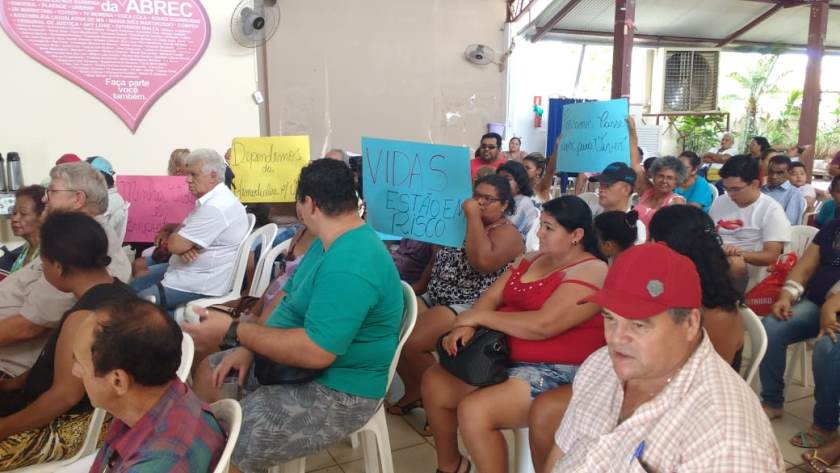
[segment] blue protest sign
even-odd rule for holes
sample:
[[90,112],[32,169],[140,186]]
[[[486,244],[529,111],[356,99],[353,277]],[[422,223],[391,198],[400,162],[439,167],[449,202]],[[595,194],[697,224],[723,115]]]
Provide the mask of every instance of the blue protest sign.
[[463,246],[467,224],[460,204],[472,195],[469,164],[469,152],[468,148],[362,137],[362,166],[364,199],[367,211],[367,221],[376,231],[390,235],[453,247]]
[[628,116],[628,103],[626,99],[578,103],[565,105],[563,111],[560,146],[558,150],[556,170],[566,172],[601,172],[609,163],[618,162],[630,163],[629,136],[626,120]]

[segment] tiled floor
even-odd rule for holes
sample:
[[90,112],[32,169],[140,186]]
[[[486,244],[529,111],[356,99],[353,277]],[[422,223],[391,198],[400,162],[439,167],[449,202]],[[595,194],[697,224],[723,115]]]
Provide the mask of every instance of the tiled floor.
[[[432,473],[435,469],[435,453],[433,440],[419,435],[425,421],[425,417],[422,410],[415,410],[410,415],[403,417],[388,415],[387,420],[393,454],[394,468],[395,473]],[[791,437],[809,426],[814,403],[813,389],[793,384],[788,389],[786,395],[785,416],[771,422],[789,471],[796,472],[807,471],[799,468],[803,463],[800,456],[805,450],[795,447],[788,442]],[[317,455],[307,458],[306,472],[331,473],[364,473],[361,448],[353,449],[348,439]],[[509,445],[512,445],[512,436],[506,435]]]

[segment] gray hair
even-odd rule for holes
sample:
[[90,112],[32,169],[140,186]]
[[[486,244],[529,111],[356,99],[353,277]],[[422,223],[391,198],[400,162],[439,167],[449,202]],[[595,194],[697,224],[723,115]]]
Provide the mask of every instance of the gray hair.
[[189,153],[184,160],[185,165],[190,166],[194,163],[202,163],[201,171],[205,174],[210,174],[215,172],[217,177],[217,182],[224,182],[225,178],[226,164],[223,157],[217,152],[211,149],[196,149]]
[[650,176],[655,177],[660,172],[667,169],[671,169],[675,172],[677,179],[677,186],[679,186],[687,179],[688,171],[683,163],[677,158],[673,156],[663,156],[665,157],[656,158],[652,164],[650,170]]
[[734,134],[730,132],[725,132],[721,135],[721,139],[728,137],[733,140],[734,140]]
[[102,174],[86,162],[76,162],[56,165],[51,169],[50,174],[51,179],[61,179],[68,185],[70,189],[82,192],[86,195],[86,206],[95,211],[95,215],[100,215],[106,212],[108,207],[108,191],[106,182]]
[[694,309],[690,308],[672,308],[667,310],[675,324],[680,324],[687,321],[690,315]]
[[333,153],[339,153],[343,162],[348,163],[349,159],[347,152],[345,150],[335,148],[337,149],[332,149],[328,151],[325,155],[328,154],[335,152]]

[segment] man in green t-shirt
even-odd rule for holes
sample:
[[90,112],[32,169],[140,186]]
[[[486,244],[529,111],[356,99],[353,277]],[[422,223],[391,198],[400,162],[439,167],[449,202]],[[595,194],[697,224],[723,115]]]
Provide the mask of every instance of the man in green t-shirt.
[[[214,392],[231,370],[236,370],[245,395],[242,399],[243,424],[232,458],[233,465],[244,470],[261,470],[322,450],[363,426],[376,410],[387,389],[388,370],[396,349],[403,312],[402,290],[396,268],[379,237],[359,216],[352,172],[345,163],[324,159],[311,163],[302,170],[297,189],[297,210],[304,224],[316,237],[283,290],[282,300],[272,314],[257,323],[239,322],[214,312],[203,314],[200,324],[186,324],[183,329],[193,337],[199,352],[224,343],[235,348],[211,355],[200,364],[195,374],[197,393]],[[262,385],[253,374],[254,353],[282,365],[321,370],[313,381],[297,384]]]

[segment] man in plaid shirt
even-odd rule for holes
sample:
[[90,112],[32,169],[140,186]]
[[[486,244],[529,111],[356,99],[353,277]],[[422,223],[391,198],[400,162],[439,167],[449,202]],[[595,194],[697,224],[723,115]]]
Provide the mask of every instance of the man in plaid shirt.
[[154,304],[139,299],[100,311],[85,321],[89,329],[74,344],[73,352],[75,359],[73,372],[82,379],[91,402],[96,406],[107,410],[115,417],[90,471],[99,472],[159,473],[164,472],[192,473],[212,471],[220,457],[226,442],[225,435],[209,409],[175,374],[180,364],[182,332],[177,324]]
[[546,472],[693,472],[716,473],[778,472],[784,470],[784,463],[769,422],[763,413],[757,397],[735,371],[715,352],[701,324],[701,288],[696,268],[690,260],[657,242],[634,247],[621,254],[610,269],[602,290],[585,298],[603,308],[607,346],[592,354],[580,368],[573,384],[573,397],[555,438],[556,444],[548,461]]

